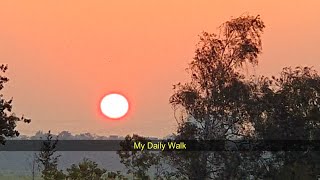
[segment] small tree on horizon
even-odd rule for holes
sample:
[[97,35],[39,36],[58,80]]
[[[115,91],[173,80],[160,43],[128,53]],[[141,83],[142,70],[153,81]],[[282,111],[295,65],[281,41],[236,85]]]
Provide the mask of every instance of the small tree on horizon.
[[42,177],[45,180],[61,180],[65,179],[65,176],[62,170],[58,171],[58,160],[61,155],[55,155],[58,141],[58,138],[54,140],[52,135],[50,131],[46,134],[46,138],[43,142],[43,144],[39,153],[36,158],[37,161],[39,166],[39,169],[41,169]]

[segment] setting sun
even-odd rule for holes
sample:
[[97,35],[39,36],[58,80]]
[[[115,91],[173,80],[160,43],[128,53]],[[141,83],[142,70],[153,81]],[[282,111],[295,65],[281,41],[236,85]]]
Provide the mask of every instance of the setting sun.
[[128,101],[124,96],[119,94],[113,93],[114,94],[109,94],[107,95],[101,100],[100,107],[102,113],[109,118],[114,119],[118,119],[122,117],[127,113],[129,109],[129,105]]

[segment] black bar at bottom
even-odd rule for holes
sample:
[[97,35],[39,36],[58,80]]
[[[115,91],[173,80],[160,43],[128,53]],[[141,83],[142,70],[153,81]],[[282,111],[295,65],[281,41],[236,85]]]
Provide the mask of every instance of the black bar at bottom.
[[[59,140],[56,147],[56,151],[116,151],[120,150],[137,151],[145,150],[156,151],[174,151],[178,150],[183,151],[308,151],[320,151],[320,140],[240,140],[236,141],[222,140],[209,140],[205,141],[187,140],[172,141],[161,140],[125,142],[122,140]],[[4,145],[0,144],[0,151],[40,151],[44,143],[49,143],[45,140],[7,140]],[[119,144],[126,144],[125,149]],[[173,145],[170,148],[169,144]],[[145,148],[142,148],[143,144]]]

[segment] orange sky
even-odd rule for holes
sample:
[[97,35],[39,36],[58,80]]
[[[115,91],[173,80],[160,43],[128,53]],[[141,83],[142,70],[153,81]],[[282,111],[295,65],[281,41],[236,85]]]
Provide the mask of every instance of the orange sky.
[[[320,1],[279,1],[235,0],[226,2],[209,0],[203,1],[168,0],[156,1],[145,0],[133,1],[110,0],[76,1],[45,1],[41,0],[15,1],[0,0],[0,63],[8,63],[10,83],[5,88],[6,97],[14,97],[14,111],[19,115],[23,114],[33,119],[30,125],[19,125],[18,129],[23,133],[29,134],[39,130],[59,132],[65,129],[74,133],[87,132],[106,135],[113,134],[123,135],[135,133],[151,136],[164,136],[174,131],[176,125],[168,99],[173,92],[172,85],[180,81],[184,81],[189,77],[184,69],[193,56],[198,37],[202,31],[217,32],[217,27],[225,21],[247,12],[254,15],[260,14],[267,27],[263,36],[263,53],[257,73],[269,75],[278,73],[285,66],[307,65],[314,66],[319,72],[320,16]],[[110,91],[120,91],[130,98],[133,110],[123,121],[108,121],[98,115],[97,107],[101,96]]]

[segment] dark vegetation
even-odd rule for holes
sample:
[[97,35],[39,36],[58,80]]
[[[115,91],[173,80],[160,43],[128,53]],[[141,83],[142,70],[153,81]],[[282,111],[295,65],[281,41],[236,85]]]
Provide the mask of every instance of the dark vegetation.
[[[191,81],[184,84],[179,83],[174,86],[174,92],[169,101],[175,110],[178,128],[173,138],[177,140],[222,140],[245,139],[276,140],[319,140],[320,134],[320,78],[316,71],[309,67],[285,67],[278,77],[250,76],[245,73],[244,67],[250,66],[254,67],[258,65],[262,47],[261,38],[265,25],[259,16],[242,16],[226,22],[220,26],[220,34],[213,34],[205,32],[200,36],[200,41],[195,51],[195,55],[189,66],[188,70],[191,75]],[[234,151],[199,151],[195,152],[177,151],[152,152],[148,151],[126,151],[127,146],[133,141],[146,141],[147,138],[136,135],[126,137],[122,144],[123,149],[117,152],[121,160],[128,170],[126,176],[119,172],[109,172],[88,159],[84,159],[81,163],[73,165],[64,172],[57,167],[59,156],[55,156],[56,140],[53,140],[49,131],[45,144],[36,158],[41,170],[42,178],[47,179],[126,179],[127,175],[136,179],[191,179],[196,180],[213,179],[315,179],[320,172],[320,153],[316,151],[279,151],[275,152],[253,151],[238,152]],[[11,100],[7,101],[3,100],[1,95],[0,141],[4,142],[5,138],[20,135],[15,129],[17,121],[31,122],[30,120],[17,117],[13,114],[8,114],[11,110]],[[0,84],[2,89],[4,83],[9,80],[1,75]],[[1,66],[1,70],[5,72],[7,66]]]
[[[17,123],[17,122],[22,121],[26,123],[30,123],[31,121],[32,120],[22,117],[18,117],[13,113],[12,112],[12,99],[8,100],[4,99],[3,95],[1,93],[0,95],[0,143],[3,144],[5,143],[5,138],[8,137],[14,137],[19,136],[19,131],[15,130]],[[5,82],[6,84],[9,80],[6,76],[0,75],[0,90],[4,89]],[[8,67],[9,66],[1,64],[3,65],[0,66],[0,71],[1,73],[5,73],[7,71]]]

